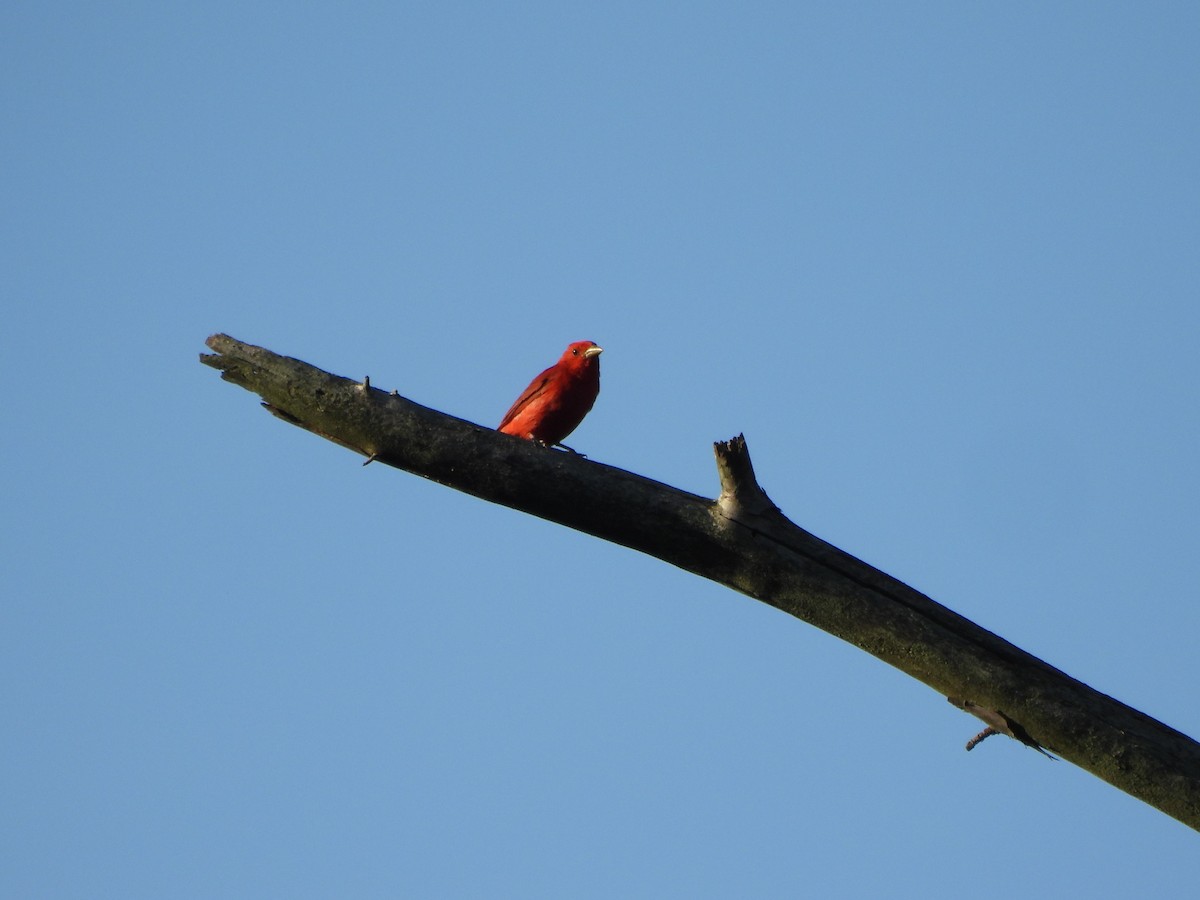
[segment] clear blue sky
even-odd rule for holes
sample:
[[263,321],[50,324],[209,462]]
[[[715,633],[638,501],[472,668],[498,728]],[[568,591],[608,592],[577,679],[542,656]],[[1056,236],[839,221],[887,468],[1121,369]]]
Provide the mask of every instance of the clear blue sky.
[[278,422],[196,360],[208,333],[224,331],[488,425],[572,339],[604,345],[602,396],[571,444],[593,457],[708,496],[718,491],[710,443],[745,431],[763,487],[792,519],[1081,679],[1193,735],[1200,735],[1200,469],[1200,7],[1195,3],[291,4],[8,4],[0,15],[4,427],[0,631],[0,894],[9,897],[756,897],[1173,896],[1196,883],[1200,835],[1081,771],[998,737],[964,753],[980,724],[910,678],[804,623],[662,563],[379,466]]

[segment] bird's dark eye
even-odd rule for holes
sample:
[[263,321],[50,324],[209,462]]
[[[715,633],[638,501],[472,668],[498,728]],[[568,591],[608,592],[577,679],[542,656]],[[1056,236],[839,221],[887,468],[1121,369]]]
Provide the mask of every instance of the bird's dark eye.
[[572,353],[574,354],[572,355],[578,356],[579,351],[577,350],[579,349],[573,349]]

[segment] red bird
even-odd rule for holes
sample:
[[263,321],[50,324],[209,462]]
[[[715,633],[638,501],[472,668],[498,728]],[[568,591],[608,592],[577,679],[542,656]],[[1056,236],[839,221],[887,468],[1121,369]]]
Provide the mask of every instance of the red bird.
[[603,349],[590,341],[579,341],[569,345],[557,363],[544,371],[533,380],[504,416],[498,427],[501,432],[553,446],[558,445],[578,426],[592,407],[599,392],[599,357]]

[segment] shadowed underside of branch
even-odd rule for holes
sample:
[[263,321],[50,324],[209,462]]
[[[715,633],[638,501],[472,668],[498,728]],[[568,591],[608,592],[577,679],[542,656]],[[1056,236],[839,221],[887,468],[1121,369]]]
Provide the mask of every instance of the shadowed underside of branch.
[[1088,687],[895,579],[814,536],[786,519],[758,486],[743,438],[715,445],[721,493],[715,501],[574,454],[553,450],[423,407],[408,400],[223,335],[213,335],[206,343],[216,353],[200,356],[203,363],[221,371],[223,378],[262,396],[265,407],[280,418],[377,461],[648,554],[758,599],[849,642],[931,687],[988,725],[970,745],[999,732],[1041,751],[1049,750],[1196,829],[1200,829],[1200,744],[1152,718]]

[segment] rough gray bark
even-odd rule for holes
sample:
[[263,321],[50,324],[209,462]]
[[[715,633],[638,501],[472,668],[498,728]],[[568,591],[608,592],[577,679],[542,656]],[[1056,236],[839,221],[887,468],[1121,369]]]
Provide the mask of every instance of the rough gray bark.
[[555,451],[421,406],[408,400],[223,335],[214,335],[206,342],[217,354],[200,356],[203,363],[221,370],[223,378],[259,394],[273,414],[368,457],[466,492],[644,552],[781,609],[859,647],[933,688],[989,726],[969,746],[990,734],[1003,733],[1041,751],[1048,750],[1200,831],[1200,744],[1180,732],[1085,685],[882,572],[810,534],[784,517],[757,484],[742,438],[715,445],[722,492],[716,502],[567,452]]

